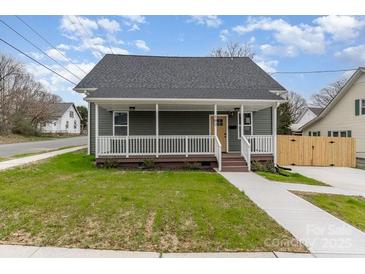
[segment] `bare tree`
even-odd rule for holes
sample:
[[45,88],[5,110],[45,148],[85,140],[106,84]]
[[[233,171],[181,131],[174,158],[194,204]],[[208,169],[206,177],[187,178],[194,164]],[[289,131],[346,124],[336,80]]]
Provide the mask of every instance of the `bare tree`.
[[346,79],[340,79],[330,84],[326,87],[322,89],[316,94],[312,96],[312,100],[314,105],[324,108],[325,107],[333,100],[340,91],[346,82]]
[[304,110],[307,105],[306,101],[303,96],[293,91],[289,91],[286,96],[286,100],[287,99],[289,104],[289,108],[290,114],[293,120],[295,122]]
[[30,131],[36,132],[39,124],[50,119],[53,113],[52,104],[61,101],[60,97],[47,92],[41,84],[33,79],[33,78],[25,69],[23,65],[12,58],[4,55],[0,55],[0,134],[7,134],[13,131],[22,132],[20,131],[26,127]]
[[255,54],[250,43],[244,43],[242,44],[238,42],[228,42],[225,48],[219,48],[213,49],[211,53],[210,52],[210,56],[215,57],[248,57],[252,59],[254,58]]

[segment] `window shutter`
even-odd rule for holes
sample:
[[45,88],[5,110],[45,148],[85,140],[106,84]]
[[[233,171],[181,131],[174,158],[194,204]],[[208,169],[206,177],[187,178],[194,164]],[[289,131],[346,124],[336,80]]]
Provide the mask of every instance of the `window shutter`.
[[311,136],[312,134],[311,133],[313,132],[309,131],[308,135]]
[[355,101],[355,116],[359,116],[360,112],[360,101],[361,100],[357,99]]

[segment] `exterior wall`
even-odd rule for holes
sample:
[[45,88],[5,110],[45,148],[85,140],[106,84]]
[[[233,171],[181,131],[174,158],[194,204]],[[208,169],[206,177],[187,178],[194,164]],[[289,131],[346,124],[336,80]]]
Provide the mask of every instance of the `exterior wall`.
[[[209,135],[209,115],[213,115],[215,112],[203,111],[159,111],[159,135]],[[155,119],[156,115],[154,111],[129,111],[129,135],[155,135]],[[262,135],[272,134],[271,118],[272,112],[270,107],[253,113],[253,134]],[[232,116],[227,112],[218,112],[218,114],[228,114],[228,148],[230,152],[240,151],[240,141],[238,138],[237,127],[238,123],[237,118],[237,112]],[[113,136],[113,112],[99,107],[99,135]],[[95,107],[94,103],[90,103],[90,133],[91,137],[90,142],[91,147],[90,151],[93,155],[95,152]]]
[[[46,126],[41,128],[41,131],[45,133],[61,133],[76,134],[80,134],[81,130],[81,124],[80,117],[77,115],[76,110],[73,106],[70,106],[64,114],[59,118],[58,119],[46,124]],[[74,111],[74,118],[70,118],[70,111]],[[66,124],[67,120],[69,124],[68,128],[66,128]],[[76,128],[74,128],[74,123],[76,120]],[[56,125],[54,125],[54,122],[56,122]]]
[[352,135],[356,140],[356,149],[357,157],[365,158],[365,115],[361,115],[361,108],[360,111],[360,115],[355,117],[355,99],[365,99],[365,75],[362,75],[354,85],[350,89],[338,103],[328,112],[326,116],[312,125],[308,127],[303,131],[303,135],[309,136],[309,131],[320,131],[322,136],[327,136],[328,131],[352,130]]
[[90,115],[90,119],[89,123],[90,129],[89,128],[90,134],[89,138],[90,150],[90,154],[95,154],[95,104],[91,102],[90,103],[90,110],[89,108]]
[[272,133],[272,108],[267,108],[262,110],[254,112],[253,115],[253,135],[271,135]]

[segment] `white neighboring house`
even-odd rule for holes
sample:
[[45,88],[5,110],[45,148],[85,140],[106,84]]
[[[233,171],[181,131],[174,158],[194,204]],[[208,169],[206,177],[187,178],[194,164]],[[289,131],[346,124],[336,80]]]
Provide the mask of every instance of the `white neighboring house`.
[[81,117],[77,109],[73,103],[58,103],[54,105],[52,119],[41,126],[41,132],[46,133],[52,133],[73,134],[81,134],[81,127],[80,129],[81,122]]
[[356,154],[358,158],[365,159],[365,68],[360,66],[346,83],[337,95],[318,116],[300,128],[305,136],[318,136],[341,137],[352,137],[356,139]]
[[302,132],[301,127],[303,126],[315,118],[322,112],[323,108],[317,107],[306,107],[306,108],[297,119],[296,122],[291,125],[291,129],[294,135],[302,135]]

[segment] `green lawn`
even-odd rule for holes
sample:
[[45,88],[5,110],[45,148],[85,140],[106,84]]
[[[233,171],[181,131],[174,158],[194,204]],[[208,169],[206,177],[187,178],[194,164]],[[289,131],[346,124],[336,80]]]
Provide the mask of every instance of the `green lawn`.
[[62,155],[32,166],[10,170],[0,173],[0,242],[72,247],[129,250],[162,251],[168,252],[177,251],[185,252],[202,251],[305,251],[304,247],[292,242],[293,236],[286,231],[238,190],[219,175],[213,172],[163,171],[150,172],[136,171],[125,171],[113,169],[96,169],[91,158],[82,151]]
[[348,196],[342,195],[324,194],[310,193],[298,192],[294,192],[299,196],[328,212],[333,215],[356,227],[365,232],[365,198],[358,196]]
[[288,176],[286,176],[279,174],[263,171],[258,171],[256,172],[257,174],[262,176],[269,180],[278,181],[278,182],[291,183],[306,184],[311,185],[328,186],[328,185],[315,179],[304,176],[298,173],[291,172],[283,170],[280,172]]

